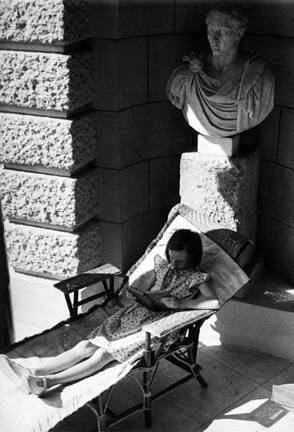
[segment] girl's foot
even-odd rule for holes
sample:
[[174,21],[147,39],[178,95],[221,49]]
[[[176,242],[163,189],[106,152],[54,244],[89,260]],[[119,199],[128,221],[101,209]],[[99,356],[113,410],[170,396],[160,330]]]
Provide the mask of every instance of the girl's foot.
[[25,394],[34,394],[40,396],[46,391],[48,387],[47,382],[47,378],[33,375],[31,370],[22,366],[15,362],[5,355],[0,355],[0,369],[3,374],[11,382],[15,385],[16,389],[20,391]]
[[6,355],[0,355],[0,370],[5,377],[17,387],[19,387],[22,383],[26,381],[27,377],[31,372],[30,370],[20,365],[12,360]]
[[39,396],[39,397],[43,395],[44,393],[48,388],[48,383],[46,377],[36,376],[32,375],[28,375],[26,381],[27,388],[28,388],[30,393]]

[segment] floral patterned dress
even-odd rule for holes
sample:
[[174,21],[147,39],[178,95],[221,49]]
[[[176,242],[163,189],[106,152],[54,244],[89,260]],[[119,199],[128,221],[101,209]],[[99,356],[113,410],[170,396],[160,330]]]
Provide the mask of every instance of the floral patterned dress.
[[[149,310],[140,304],[136,303],[123,308],[108,318],[93,331],[88,337],[91,342],[107,351],[118,361],[122,363],[126,361],[132,363],[143,355],[143,351],[145,339],[145,332],[141,330],[143,325],[153,322],[174,312],[172,311],[165,311],[161,312]],[[208,274],[201,272],[196,268],[192,269],[178,270],[172,268],[170,264],[158,255],[156,255],[154,261],[154,268],[156,276],[156,282],[150,291],[160,291],[165,290],[168,296],[172,296],[178,298],[184,298],[191,295],[191,288],[204,282],[208,279]]]

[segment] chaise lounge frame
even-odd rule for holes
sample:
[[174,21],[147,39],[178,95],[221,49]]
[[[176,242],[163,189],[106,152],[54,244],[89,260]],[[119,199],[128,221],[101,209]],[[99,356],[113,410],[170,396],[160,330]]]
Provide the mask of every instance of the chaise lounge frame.
[[[135,364],[127,375],[139,385],[142,392],[142,402],[135,406],[119,414],[114,413],[110,407],[111,395],[114,386],[110,386],[106,392],[99,394],[85,404],[95,413],[98,432],[106,432],[109,427],[129,416],[139,409],[143,410],[146,428],[152,425],[152,402],[192,378],[196,379],[203,388],[207,388],[207,383],[201,375],[201,367],[197,362],[197,355],[200,329],[204,322],[216,312],[215,310],[189,310],[187,311],[177,311],[154,322],[146,325],[142,329],[145,333],[145,344],[143,357]],[[123,278],[123,282],[117,290],[114,289],[113,277],[108,278],[108,284],[105,280],[101,281],[103,286],[103,292],[95,296],[102,297],[102,301],[88,312],[78,314],[78,307],[90,300],[93,300],[93,296],[79,303],[77,291],[73,293],[74,301],[72,305],[68,293],[65,297],[70,314],[70,319],[53,327],[55,328],[83,318],[94,312],[98,308],[104,308],[108,305],[114,304],[119,292],[124,289],[131,275],[150,252],[176,217],[180,215],[192,223],[197,224],[212,240],[222,247],[224,251],[238,263],[238,257],[251,243],[247,238],[238,236],[238,241],[230,241],[227,235],[222,236],[218,230],[208,230],[212,222],[180,203],[172,209],[167,222],[158,235],[148,247],[144,254]],[[178,381],[168,386],[157,394],[152,394],[152,385],[155,379],[158,366],[163,359],[168,361],[189,373]],[[176,330],[178,338],[168,351],[165,351],[165,342],[169,335]],[[153,336],[157,339],[155,346],[150,343]],[[141,381],[135,376],[139,370]],[[95,273],[95,269],[84,274]],[[29,339],[37,338],[43,336],[37,335]],[[10,349],[20,344],[19,342]],[[123,276],[119,272],[117,276]],[[44,332],[49,332],[53,329]]]

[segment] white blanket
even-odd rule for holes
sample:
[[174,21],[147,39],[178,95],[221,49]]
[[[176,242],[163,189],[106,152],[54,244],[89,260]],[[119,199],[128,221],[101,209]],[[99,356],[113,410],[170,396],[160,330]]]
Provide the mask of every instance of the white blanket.
[[[43,399],[33,395],[24,395],[15,389],[9,380],[0,372],[0,432],[45,432],[52,428],[60,421],[80,408],[127,375],[132,368],[130,364],[121,364],[114,362],[103,370],[82,380],[66,386],[57,387],[51,391]],[[9,357],[13,358],[21,364],[30,367],[35,367],[47,357],[52,356],[75,344],[84,337],[106,317],[103,311],[98,310],[83,319],[39,335],[22,344],[12,351],[8,353]]]

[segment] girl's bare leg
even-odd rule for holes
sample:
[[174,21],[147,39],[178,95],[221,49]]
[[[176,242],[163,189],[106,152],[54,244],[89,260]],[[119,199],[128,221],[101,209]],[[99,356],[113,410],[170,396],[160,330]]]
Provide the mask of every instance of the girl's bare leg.
[[42,377],[36,376],[31,376],[28,378],[28,382],[31,389],[32,393],[38,392],[40,384],[40,379],[46,378],[46,387],[49,388],[59,384],[63,384],[78,380],[91,375],[101,369],[106,365],[114,360],[111,354],[104,350],[99,347],[90,357],[83,361],[70,367],[55,374],[49,374]]
[[53,374],[71,367],[91,356],[97,351],[98,347],[87,340],[83,340],[72,348],[54,357],[46,359],[46,362],[41,366],[35,369],[31,370],[32,374],[37,375],[46,375]]
[[12,382],[17,383],[24,380],[27,375],[47,375],[55,373],[71,367],[94,354],[98,347],[87,340],[83,340],[71,349],[64,352],[54,357],[46,359],[46,360],[42,366],[38,368],[29,369],[12,360],[7,355],[0,355],[0,368],[2,371]]

